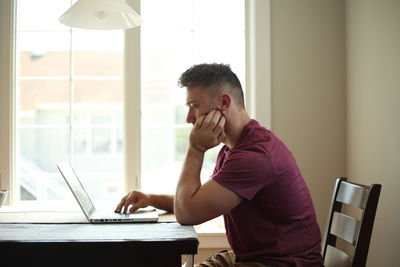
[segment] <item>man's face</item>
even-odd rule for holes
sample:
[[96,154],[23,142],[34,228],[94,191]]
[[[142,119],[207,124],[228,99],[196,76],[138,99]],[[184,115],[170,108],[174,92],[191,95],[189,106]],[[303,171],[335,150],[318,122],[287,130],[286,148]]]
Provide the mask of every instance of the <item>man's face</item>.
[[207,92],[199,86],[193,86],[187,87],[187,98],[186,105],[188,106],[189,110],[187,115],[186,122],[194,124],[199,117],[206,114],[212,110],[218,108],[215,102],[211,100]]

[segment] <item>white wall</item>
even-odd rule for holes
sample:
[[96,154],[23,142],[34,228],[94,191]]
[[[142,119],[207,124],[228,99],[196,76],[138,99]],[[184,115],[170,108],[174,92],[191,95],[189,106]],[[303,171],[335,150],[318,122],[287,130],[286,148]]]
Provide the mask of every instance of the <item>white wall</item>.
[[304,178],[310,190],[314,203],[321,232],[324,232],[326,220],[335,178],[345,175],[346,166],[346,118],[345,47],[344,2],[335,0],[306,0],[302,1],[284,0],[276,0],[271,2],[271,35],[272,45],[271,50],[272,66],[272,129],[286,144],[292,151],[302,172]]
[[400,216],[398,212],[400,179],[400,0],[306,0],[302,1],[286,0],[272,0],[271,5],[271,34],[272,46],[271,50],[272,84],[271,88],[272,100],[272,128],[285,142],[293,152],[296,158],[312,194],[321,231],[325,229],[326,214],[332,192],[334,179],[339,176],[347,176],[353,181],[365,184],[379,183],[383,186],[370,248],[367,266],[400,266]]
[[367,266],[400,266],[400,217],[399,213],[400,197],[399,191],[400,187],[400,0],[348,0],[346,4],[347,35],[348,103],[348,175],[355,181],[366,184],[377,183],[382,183],[382,190],[374,227],[369,253]]

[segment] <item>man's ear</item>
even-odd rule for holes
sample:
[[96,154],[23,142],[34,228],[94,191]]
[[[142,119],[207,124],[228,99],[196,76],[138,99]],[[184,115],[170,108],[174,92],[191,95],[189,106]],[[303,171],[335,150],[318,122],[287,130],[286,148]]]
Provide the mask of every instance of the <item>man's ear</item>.
[[225,111],[230,107],[232,100],[231,96],[230,95],[226,93],[222,93],[219,97],[219,108],[221,111]]

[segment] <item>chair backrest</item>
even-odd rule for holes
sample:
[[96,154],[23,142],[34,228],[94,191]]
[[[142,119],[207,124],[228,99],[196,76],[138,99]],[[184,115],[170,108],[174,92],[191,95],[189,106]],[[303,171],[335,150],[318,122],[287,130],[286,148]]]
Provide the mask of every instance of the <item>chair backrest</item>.
[[[348,182],[346,178],[337,178],[331,202],[330,211],[328,217],[327,225],[322,246],[322,256],[326,267],[365,266],[366,264],[369,247],[375,216],[381,188],[381,184],[375,184],[368,186]],[[343,213],[347,210],[342,210],[344,204],[349,205],[361,210],[361,214],[360,218]],[[337,246],[339,242],[343,246]],[[339,237],[341,241],[337,242]]]

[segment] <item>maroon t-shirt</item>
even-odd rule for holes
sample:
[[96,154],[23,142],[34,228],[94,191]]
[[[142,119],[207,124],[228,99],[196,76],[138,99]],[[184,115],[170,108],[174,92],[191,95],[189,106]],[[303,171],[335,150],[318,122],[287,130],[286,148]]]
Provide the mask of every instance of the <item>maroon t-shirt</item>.
[[237,143],[233,149],[224,146],[219,153],[212,178],[221,185],[244,198],[240,204],[224,216],[228,240],[237,257],[254,260],[279,266],[323,266],[320,251],[321,238],[310,193],[303,179],[292,153],[288,149],[272,132],[260,126],[257,121],[251,120],[244,129]]

